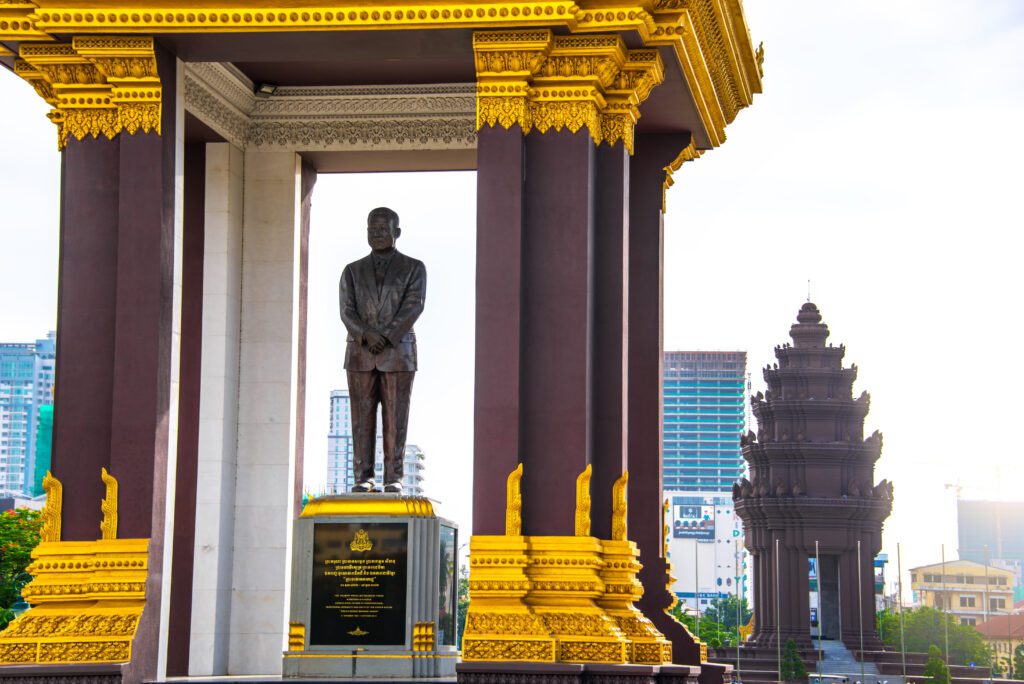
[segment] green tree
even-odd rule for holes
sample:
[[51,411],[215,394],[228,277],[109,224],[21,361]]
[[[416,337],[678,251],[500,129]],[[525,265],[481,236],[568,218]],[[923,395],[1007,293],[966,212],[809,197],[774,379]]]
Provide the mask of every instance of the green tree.
[[685,625],[690,632],[711,648],[727,648],[735,645],[739,637],[737,629],[733,626],[726,626],[714,620],[710,610],[706,613],[702,614],[698,628],[696,616],[683,611],[681,602],[672,609],[672,614],[675,619]]
[[797,650],[796,642],[792,639],[788,639],[785,644],[780,669],[781,680],[789,682],[798,681],[804,681],[807,677],[807,672],[804,663]]
[[1014,649],[1013,664],[1013,668],[1014,678],[1020,680],[1024,680],[1024,644],[1020,644]]
[[941,650],[935,645],[928,646],[928,656],[923,673],[926,677],[930,678],[931,684],[950,684],[950,673],[949,669],[943,660]]
[[26,578],[24,574],[31,561],[30,552],[38,545],[41,525],[40,511],[22,508],[0,512],[0,629],[4,628],[14,616],[10,608],[18,599]]
[[468,567],[463,566],[460,570],[460,574],[458,582],[457,609],[457,637],[459,648],[461,649],[462,638],[464,633],[469,602],[469,578]]
[[733,595],[723,598],[713,599],[705,614],[710,620],[719,624],[726,628],[736,629],[737,623],[737,615],[739,615],[739,626],[746,625],[752,615],[752,611],[749,607],[745,598],[739,599]]
[[[931,645],[945,643],[947,628],[949,648],[948,659],[949,664],[968,665],[972,663],[981,666],[990,666],[992,661],[991,651],[978,632],[972,626],[959,624],[953,616],[929,607],[922,607],[903,611],[903,629],[906,652],[926,653]],[[901,646],[901,638],[898,614],[886,611],[878,616],[879,636],[882,641],[898,650]]]

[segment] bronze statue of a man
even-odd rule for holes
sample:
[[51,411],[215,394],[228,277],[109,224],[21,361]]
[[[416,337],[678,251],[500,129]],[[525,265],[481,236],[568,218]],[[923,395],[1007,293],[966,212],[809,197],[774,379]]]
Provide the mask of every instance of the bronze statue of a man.
[[416,340],[413,325],[423,311],[426,287],[426,271],[423,263],[397,251],[395,244],[401,233],[398,214],[387,207],[372,209],[367,218],[367,238],[372,251],[369,255],[346,266],[340,279],[340,300],[341,318],[348,332],[345,360],[352,413],[354,492],[371,492],[374,488],[374,465],[377,406],[381,405],[383,432],[384,470],[384,491],[401,493],[404,470],[404,455],[412,384],[417,365]]

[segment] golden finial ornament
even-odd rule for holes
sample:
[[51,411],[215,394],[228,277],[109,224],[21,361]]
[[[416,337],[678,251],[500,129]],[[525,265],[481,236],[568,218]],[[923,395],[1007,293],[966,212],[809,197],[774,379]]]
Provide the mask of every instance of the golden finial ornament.
[[627,495],[628,471],[624,471],[621,477],[614,483],[612,493],[612,510],[611,539],[617,541],[625,541],[628,539],[627,526]]
[[522,500],[520,482],[523,475],[523,464],[519,463],[507,478],[506,501],[505,536],[521,536],[522,524]]
[[40,542],[59,542],[61,538],[62,492],[62,484],[58,479],[52,476],[51,472],[47,471],[42,483],[43,488],[46,495],[46,502],[41,511],[42,524],[40,534]]
[[101,533],[101,539],[108,540],[117,539],[118,513],[118,482],[103,466],[101,470],[101,478],[105,486],[106,495],[101,504],[102,520],[100,525]]
[[589,463],[582,473],[578,476],[576,486],[575,536],[590,536],[591,522],[591,507],[590,484],[592,472],[592,467]]

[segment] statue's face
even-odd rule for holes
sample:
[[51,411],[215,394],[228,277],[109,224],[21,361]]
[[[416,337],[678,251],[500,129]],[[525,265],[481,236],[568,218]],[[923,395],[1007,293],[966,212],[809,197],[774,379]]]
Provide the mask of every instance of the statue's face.
[[372,250],[378,252],[387,251],[394,247],[397,239],[400,233],[400,229],[391,225],[391,223],[387,217],[378,215],[370,218],[367,227],[367,235],[368,243]]

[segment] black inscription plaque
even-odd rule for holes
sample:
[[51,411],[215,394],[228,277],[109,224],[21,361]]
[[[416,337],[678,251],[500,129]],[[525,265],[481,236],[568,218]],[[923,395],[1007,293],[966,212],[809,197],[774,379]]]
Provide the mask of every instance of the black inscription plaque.
[[406,640],[406,600],[408,544],[408,525],[404,523],[317,523],[314,529],[310,634],[310,645],[404,645]]

